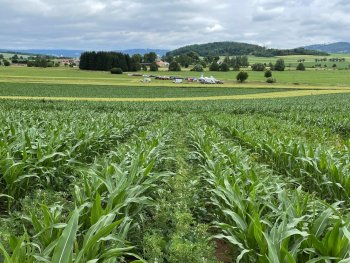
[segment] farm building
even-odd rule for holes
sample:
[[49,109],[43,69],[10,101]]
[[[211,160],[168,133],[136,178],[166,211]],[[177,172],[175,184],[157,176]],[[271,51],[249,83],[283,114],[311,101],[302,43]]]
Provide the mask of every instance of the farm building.
[[169,67],[169,63],[167,62],[165,62],[161,60],[157,61],[156,62],[157,66],[161,68],[168,68]]

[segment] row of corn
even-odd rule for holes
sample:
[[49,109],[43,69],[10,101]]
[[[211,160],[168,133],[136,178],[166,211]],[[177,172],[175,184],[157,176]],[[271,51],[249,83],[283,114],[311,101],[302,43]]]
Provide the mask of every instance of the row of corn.
[[202,168],[202,177],[207,183],[208,198],[207,202],[217,234],[213,238],[225,240],[237,251],[234,259],[238,262],[335,262],[350,262],[350,225],[349,214],[341,208],[339,202],[330,204],[306,192],[291,178],[282,175],[255,160],[254,154],[231,140],[226,139],[220,128],[203,125],[200,129],[194,130],[190,133],[193,143],[193,152]]

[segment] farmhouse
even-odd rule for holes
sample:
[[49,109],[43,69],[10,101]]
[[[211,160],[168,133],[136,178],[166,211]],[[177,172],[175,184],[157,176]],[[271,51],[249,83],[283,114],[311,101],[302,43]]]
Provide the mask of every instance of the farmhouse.
[[160,60],[156,61],[157,66],[161,68],[168,68],[169,67],[169,63],[167,62],[161,61],[163,60]]
[[72,65],[79,66],[80,62],[80,60],[78,59],[58,59],[58,61],[62,67],[63,66]]

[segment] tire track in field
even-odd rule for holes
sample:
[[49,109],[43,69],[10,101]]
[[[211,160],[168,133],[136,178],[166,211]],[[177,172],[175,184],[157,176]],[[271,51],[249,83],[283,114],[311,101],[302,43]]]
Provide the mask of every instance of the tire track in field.
[[255,99],[266,99],[277,98],[298,97],[307,96],[322,95],[333,94],[350,93],[350,90],[344,90],[300,90],[281,92],[273,92],[253,94],[239,95],[218,96],[196,97],[186,97],[152,98],[99,98],[77,97],[46,97],[24,96],[0,96],[0,99],[15,100],[37,100],[60,101],[70,101],[105,102],[165,102],[188,101],[202,101],[225,100],[232,100]]

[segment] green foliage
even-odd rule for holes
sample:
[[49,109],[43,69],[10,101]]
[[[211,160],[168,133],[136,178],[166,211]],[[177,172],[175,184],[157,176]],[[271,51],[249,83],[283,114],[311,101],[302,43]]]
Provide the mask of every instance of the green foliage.
[[182,67],[187,67],[192,64],[199,63],[200,61],[199,55],[194,52],[187,52],[189,53],[178,55],[180,56],[175,57],[175,61],[179,63]]
[[267,77],[266,82],[269,83],[275,83],[276,81],[276,79],[271,77]]
[[279,71],[284,71],[285,67],[285,64],[283,59],[278,59],[275,64],[274,66],[274,70]]
[[[22,262],[32,262],[39,258],[51,262],[77,262],[85,262],[98,259],[102,260],[117,259],[121,260],[125,257],[140,259],[136,254],[131,253],[135,249],[125,240],[131,227],[137,227],[137,220],[133,221],[145,207],[154,207],[152,199],[158,185],[166,182],[171,173],[157,171],[163,160],[163,154],[167,139],[165,130],[156,129],[141,133],[137,139],[124,146],[119,148],[110,155],[103,156],[100,160],[95,159],[91,167],[77,169],[83,176],[70,179],[74,181],[74,190],[71,195],[77,208],[70,215],[64,216],[63,206],[56,204],[50,207],[41,204],[41,213],[36,213],[32,210],[29,217],[24,217],[30,224],[26,224],[24,235],[10,236],[6,243],[10,247],[6,249],[0,246],[1,254],[12,258],[4,262],[19,262],[14,259],[22,256]],[[22,251],[17,250],[18,242],[23,246]],[[62,190],[65,189],[66,185],[62,182]],[[105,140],[101,136],[98,143]],[[101,128],[95,125],[95,129]],[[84,152],[83,148],[78,152]],[[17,242],[15,247],[14,240]]]
[[123,70],[120,68],[113,68],[110,70],[111,74],[123,74]]
[[305,67],[303,63],[299,63],[296,68],[296,70],[303,71],[305,71]]
[[57,244],[54,249],[52,259],[51,257],[52,262],[68,263],[71,262],[72,255],[73,251],[74,240],[76,239],[76,235],[78,228],[79,214],[79,210],[75,209],[71,217],[63,231],[61,236],[57,239]]
[[11,65],[9,61],[7,60],[3,60],[4,66],[10,66]]
[[220,65],[216,62],[218,61],[213,61],[210,66],[209,69],[211,71],[219,71],[220,69]]
[[244,71],[240,71],[237,75],[236,77],[237,81],[241,82],[241,83],[248,79],[248,73]]
[[170,55],[166,55],[162,57],[163,61],[165,61],[169,63],[173,62],[174,61],[174,57]]
[[[349,103],[350,93],[316,96],[262,100],[154,102],[119,103],[3,100],[0,105],[0,251],[3,262],[61,262],[107,262],[211,262],[236,260],[242,262],[346,262],[350,256],[350,200],[349,140],[350,130]],[[67,96],[94,96],[102,93],[117,96],[168,96],[183,96],[184,88],[164,87],[138,87],[117,89],[113,86],[93,87],[86,85],[68,85],[63,88],[58,85],[27,83],[24,90],[22,83],[2,83],[2,94],[40,94],[62,92]],[[186,88],[188,97],[202,95],[256,94],[260,92],[284,90],[256,88]],[[215,258],[215,244],[212,239],[227,243],[228,259]],[[325,73],[338,74],[338,70]],[[261,79],[261,73],[256,73],[257,78]],[[280,76],[286,73],[275,73]]]
[[47,63],[47,67],[54,67],[55,65],[56,64],[52,61],[50,61]]
[[[154,85],[139,87],[137,86],[132,88],[125,85],[121,85],[117,88],[112,85],[70,85],[31,83],[26,84],[26,88],[24,89],[22,83],[1,83],[0,96],[30,96],[47,97],[46,102],[51,103],[50,97],[76,97],[78,94],[80,97],[91,98],[151,98],[156,96],[159,97],[167,97],[176,98],[185,96],[181,87],[167,86],[159,87]],[[245,94],[251,94],[278,91],[284,91],[282,90],[276,90],[269,88],[252,88],[248,89],[238,88],[224,88],[218,89],[210,87],[201,87],[200,91],[202,96],[221,96]],[[186,97],[193,97],[198,96],[198,85],[192,87],[190,86],[186,88]],[[119,76],[126,76],[124,74]],[[116,79],[117,76],[113,75]]]
[[[212,195],[207,198],[213,202],[215,214],[220,218],[213,223],[223,232],[214,237],[226,240],[241,251],[237,259],[244,259],[250,262],[285,262],[306,262],[320,258],[330,259],[334,258],[341,259],[349,258],[350,237],[348,233],[349,221],[343,217],[337,204],[329,205],[303,191],[301,186],[296,189],[293,185],[295,181],[293,177],[286,181],[278,176],[273,175],[266,166],[255,163],[254,158],[249,157],[250,152],[244,150],[242,146],[254,151],[263,144],[255,144],[254,140],[262,137],[248,137],[248,130],[253,128],[247,122],[234,120],[229,121],[230,117],[222,118],[215,116],[209,123],[210,127],[205,127],[192,133],[194,152],[203,167],[204,176]],[[240,146],[227,142],[225,144],[219,143],[224,139],[221,130],[225,136],[231,136]],[[288,167],[274,159],[269,159],[274,163],[273,167]],[[261,129],[261,122],[254,119],[251,124],[256,125],[257,129]],[[329,243],[331,236],[338,241]],[[340,228],[341,222],[345,222],[346,227]],[[273,151],[274,146],[270,145],[263,150],[268,148]],[[280,151],[274,158],[279,158]],[[330,245],[328,250],[324,244]],[[282,212],[278,207],[284,207]],[[309,254],[310,248],[314,252]],[[213,127],[219,125],[218,129]],[[281,159],[288,159],[281,156]],[[249,182],[247,186],[244,182]]]
[[261,48],[260,46],[242,43],[230,42],[215,42],[213,43],[204,44],[198,45],[192,45],[183,47],[172,51],[167,54],[169,55],[176,56],[190,52],[194,52],[201,56],[222,56],[243,55],[247,55],[252,53],[256,50]]
[[199,72],[203,72],[204,69],[203,68],[202,64],[197,64],[190,70],[192,71]]
[[46,58],[42,57],[37,57],[34,62],[34,66],[36,67],[40,67],[44,68],[48,67],[48,63],[50,62],[51,64],[51,61],[48,61]]
[[227,63],[223,62],[219,67],[220,71],[226,72],[230,70],[229,65]]
[[265,71],[265,65],[261,63],[256,63],[251,66],[253,71]]
[[172,71],[181,71],[181,67],[180,67],[179,63],[178,63],[174,61],[169,64],[169,69],[167,70]]
[[150,71],[154,71],[152,72],[157,71],[158,71],[158,64],[157,66],[156,62],[152,62],[150,66]]
[[[157,54],[155,52],[152,52],[144,54],[143,58],[143,62],[146,63],[151,63],[155,62],[157,58]],[[140,62],[139,60],[138,62]]]
[[[181,136],[182,132],[186,132],[186,128],[191,121],[195,121],[191,118],[185,118],[176,124],[177,129],[177,133],[174,139],[176,160],[171,161],[170,167],[179,173],[171,178],[167,187],[161,193],[158,203],[159,207],[156,212],[153,224],[148,227],[142,245],[145,251],[145,257],[148,262],[217,262],[214,257],[213,243],[209,242],[208,225],[199,223],[192,213],[204,204],[201,203],[201,199],[197,196],[199,184],[197,175],[187,161],[186,136]],[[190,176],[186,173],[191,171]]]
[[138,54],[133,54],[135,55],[132,55],[131,59],[136,63],[141,63],[143,58],[142,55]]
[[230,42],[217,42],[204,44],[200,44],[190,45],[176,49],[172,51],[167,53],[167,56],[178,56],[190,53],[192,52],[198,55],[203,57],[210,56],[231,56],[254,55],[264,57],[280,56],[291,55],[319,55],[323,56],[328,55],[327,53],[313,50],[307,50],[303,48],[288,49],[284,50],[274,49],[268,49],[264,47],[245,43],[234,42]]
[[266,70],[264,74],[264,77],[267,78],[271,78],[272,77],[272,73],[271,70]]
[[14,55],[10,58],[12,63],[19,64],[27,64],[27,59],[24,59],[21,55],[19,58],[17,54]]
[[234,70],[238,70],[242,67],[247,67],[249,66],[248,57],[246,56],[236,56],[231,59],[231,66],[232,66]]
[[138,66],[140,62],[135,59],[139,59],[136,57],[131,58],[128,54],[124,54],[119,52],[107,52],[101,51],[97,52],[94,51],[90,52],[85,52],[81,54],[79,68],[83,70],[92,70],[105,71],[109,71],[113,68],[120,68],[124,71],[134,71],[138,70],[139,66]]

